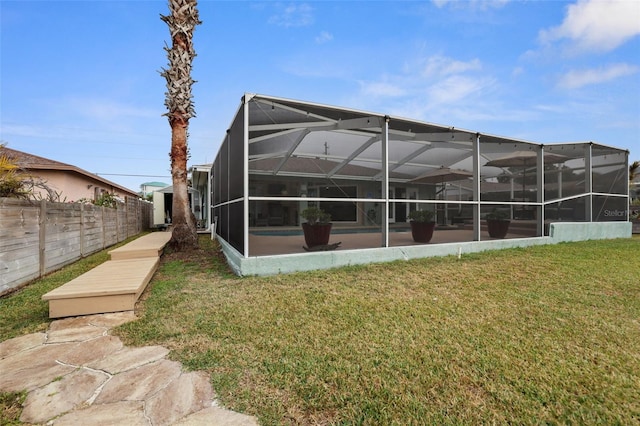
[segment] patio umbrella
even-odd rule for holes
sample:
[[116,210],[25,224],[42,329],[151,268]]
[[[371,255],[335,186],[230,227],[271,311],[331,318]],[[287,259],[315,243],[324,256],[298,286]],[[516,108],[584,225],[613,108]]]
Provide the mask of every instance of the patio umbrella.
[[[525,186],[527,167],[537,165],[537,157],[538,155],[536,151],[515,151],[497,159],[492,160],[486,163],[485,166],[502,167],[523,167],[523,173],[522,196],[524,200]],[[551,164],[562,163],[570,158],[563,155],[548,153],[544,153],[544,164]]]
[[459,169],[453,169],[445,167],[442,167],[437,169],[431,170],[413,179],[409,180],[409,182],[416,183],[435,183],[435,184],[461,180],[467,179],[472,176],[472,173],[468,171]]

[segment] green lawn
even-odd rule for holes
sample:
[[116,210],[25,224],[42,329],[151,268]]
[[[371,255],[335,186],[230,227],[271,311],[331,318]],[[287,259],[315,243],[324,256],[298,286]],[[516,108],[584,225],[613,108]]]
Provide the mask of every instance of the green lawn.
[[108,260],[108,252],[129,242],[140,236],[140,235],[125,240],[106,249],[86,257],[31,283],[14,293],[0,299],[0,341],[26,334],[46,330],[50,322],[48,308],[48,303],[41,300],[41,296]]
[[[189,255],[165,254],[162,265],[145,294],[139,313],[141,320],[114,329],[128,345],[162,344],[172,349],[171,357],[184,363],[187,368],[210,371],[214,388],[226,407],[258,416],[262,424],[359,424],[376,425],[512,423],[517,424],[638,424],[640,417],[640,237],[624,240],[594,241],[491,252],[454,258],[434,258],[268,277],[237,278],[228,273],[214,243],[202,240],[203,250]],[[0,300],[1,316],[7,308],[6,299]],[[9,337],[3,327],[0,340]]]
[[632,423],[640,418],[640,239],[627,240],[588,242],[494,252],[457,258],[428,259],[261,278],[237,278],[221,273],[220,258],[204,253],[204,261],[181,262],[168,256],[144,304],[142,320],[120,327],[119,334],[132,344],[165,344],[173,350],[173,357],[190,368],[210,371],[215,390],[227,407],[257,415],[263,424],[382,424],[539,423]]

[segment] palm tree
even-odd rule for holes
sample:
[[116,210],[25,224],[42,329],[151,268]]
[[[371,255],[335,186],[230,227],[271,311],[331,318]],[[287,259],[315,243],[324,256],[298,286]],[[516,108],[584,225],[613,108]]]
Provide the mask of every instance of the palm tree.
[[20,169],[15,159],[5,153],[4,148],[5,144],[0,144],[0,197],[21,198],[28,198],[29,194],[25,189],[25,179],[20,174]]
[[172,131],[170,156],[173,187],[172,222],[173,226],[171,245],[179,250],[197,246],[197,234],[195,218],[189,207],[187,180],[187,170],[188,150],[187,143],[189,118],[196,116],[192,101],[191,87],[194,82],[191,77],[192,60],[196,55],[192,42],[194,27],[200,23],[197,7],[197,0],[168,0],[170,15],[166,16],[161,15],[161,19],[168,25],[172,40],[172,48],[166,47],[170,68],[162,70],[161,74],[166,80],[167,89],[165,103],[168,110],[166,114]]
[[631,164],[629,166],[629,183],[633,182],[640,168],[640,161],[636,160]]
[[[629,194],[633,199],[633,195],[631,192],[631,188],[637,175],[640,170],[640,161],[637,160],[635,161],[629,165],[629,184],[630,194]],[[640,192],[636,191],[636,196],[640,196]]]

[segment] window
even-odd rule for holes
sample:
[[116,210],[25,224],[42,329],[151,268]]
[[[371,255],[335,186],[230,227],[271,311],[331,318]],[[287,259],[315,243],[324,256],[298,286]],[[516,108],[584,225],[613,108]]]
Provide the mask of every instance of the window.
[[[334,222],[357,222],[357,203],[355,202],[347,203],[349,202],[325,201],[319,203],[320,208],[331,214],[331,220]],[[319,197],[324,198],[357,198],[357,186],[327,186],[318,188]]]

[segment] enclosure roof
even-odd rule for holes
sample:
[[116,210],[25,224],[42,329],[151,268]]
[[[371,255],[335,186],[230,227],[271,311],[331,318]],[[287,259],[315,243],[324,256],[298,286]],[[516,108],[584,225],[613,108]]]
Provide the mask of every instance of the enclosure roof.
[[430,171],[444,167],[469,171],[473,170],[473,144],[478,138],[480,145],[480,173],[483,177],[496,176],[508,170],[509,166],[494,167],[489,164],[511,152],[530,152],[534,155],[541,150],[543,144],[468,130],[390,115],[257,94],[245,94],[243,105],[248,103],[249,125],[249,162],[251,173],[277,176],[302,175],[330,178],[363,179],[378,180],[384,172],[382,142],[385,122],[388,123],[388,177],[397,181],[409,181]]

